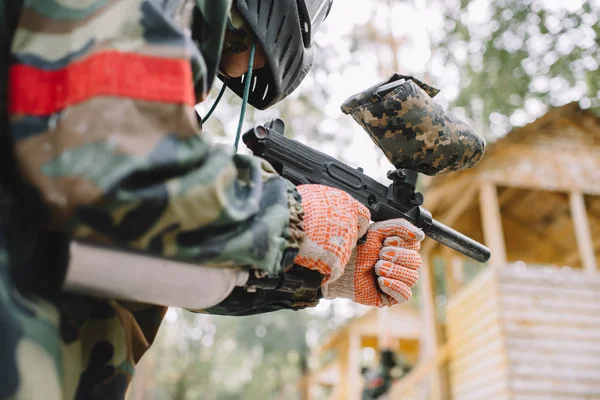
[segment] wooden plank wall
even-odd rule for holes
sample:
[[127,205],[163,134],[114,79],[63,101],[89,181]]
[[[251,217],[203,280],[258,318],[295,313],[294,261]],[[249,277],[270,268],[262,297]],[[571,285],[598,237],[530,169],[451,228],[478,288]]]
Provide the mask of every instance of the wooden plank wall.
[[573,400],[600,399],[600,274],[577,269],[509,266],[504,268],[486,270],[448,302],[447,312],[447,332],[450,357],[450,379],[453,400],[489,399],[532,400]]
[[452,400],[470,400],[489,399],[500,400],[509,399],[509,389],[507,357],[505,349],[505,340],[501,322],[499,284],[495,271],[489,267],[448,302],[446,319],[448,345],[450,356],[449,366]]
[[532,268],[522,269],[511,267],[498,272],[502,313],[510,372],[510,387],[514,400],[591,399],[600,399],[600,274],[591,274],[581,270],[550,268]]

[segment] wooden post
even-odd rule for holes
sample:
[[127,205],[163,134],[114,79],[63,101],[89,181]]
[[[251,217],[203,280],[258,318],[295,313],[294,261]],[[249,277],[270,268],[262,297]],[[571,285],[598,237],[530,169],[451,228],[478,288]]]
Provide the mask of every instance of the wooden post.
[[464,258],[456,255],[453,255],[452,259],[451,264],[452,275],[456,285],[456,291],[460,290],[464,283],[465,278],[464,273]]
[[579,253],[582,264],[585,270],[589,272],[595,272],[597,269],[595,254],[590,231],[589,222],[587,216],[583,194],[579,191],[571,191],[570,196],[570,203],[571,213],[573,220]]
[[298,379],[297,384],[297,389],[300,400],[311,400],[311,377],[309,372],[305,371]]
[[442,253],[444,261],[445,273],[445,279],[449,298],[456,294],[462,285],[464,279],[463,262],[463,258],[455,254],[455,252],[448,248],[443,248]]
[[347,332],[342,340],[344,344],[339,346],[339,355],[338,357],[339,361],[340,375],[338,380],[334,383],[332,392],[330,398],[333,400],[341,400],[347,398],[350,390],[349,385],[349,379],[351,378],[350,369],[351,368],[350,363],[352,361],[350,358],[350,345]]
[[[435,279],[432,265],[429,261],[429,256],[425,253],[422,257],[422,266],[420,275],[421,301],[421,314],[423,322],[421,341],[421,360],[426,360],[435,357],[438,345],[437,320],[437,314],[435,298],[436,289],[435,288]],[[429,392],[427,398],[431,400],[442,400],[441,380],[439,368],[435,367],[429,378]]]
[[482,182],[480,188],[480,206],[485,242],[490,249],[492,254],[489,262],[491,267],[505,266],[507,261],[505,245],[502,224],[496,186],[492,183]]
[[378,346],[379,350],[392,348],[393,343],[392,337],[390,315],[390,311],[389,307],[383,307],[378,309],[377,308],[378,326],[379,324],[378,337]]
[[362,397],[361,394],[360,360],[361,346],[359,333],[353,332],[349,332],[348,349],[348,358],[347,381],[347,390],[346,392],[348,400],[358,400]]

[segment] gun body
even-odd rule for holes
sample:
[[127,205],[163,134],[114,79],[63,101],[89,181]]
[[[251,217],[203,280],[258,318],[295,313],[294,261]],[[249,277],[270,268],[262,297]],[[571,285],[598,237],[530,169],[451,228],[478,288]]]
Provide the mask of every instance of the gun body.
[[281,175],[295,184],[319,184],[343,190],[368,208],[371,213],[371,219],[376,222],[390,219],[401,218],[405,219],[422,229],[427,236],[480,262],[486,262],[490,256],[490,250],[481,244],[433,219],[428,211],[422,207],[423,196],[415,190],[418,173],[410,170],[397,170],[387,175],[393,179],[392,185],[386,186],[371,178],[358,169],[354,169],[330,156],[283,135],[284,126],[283,121],[276,119],[267,124],[253,128],[243,135],[244,142],[254,155],[267,160]]

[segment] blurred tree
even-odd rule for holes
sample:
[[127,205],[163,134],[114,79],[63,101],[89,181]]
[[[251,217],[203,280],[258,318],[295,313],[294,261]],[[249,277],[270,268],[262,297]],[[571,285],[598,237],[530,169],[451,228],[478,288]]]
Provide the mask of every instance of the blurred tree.
[[153,348],[142,360],[140,371],[135,380],[143,379],[143,385],[134,385],[128,396],[129,400],[189,400],[200,399],[204,400],[251,399],[281,399],[290,400],[299,398],[298,379],[307,367],[309,346],[354,315],[354,310],[343,312],[335,309],[340,306],[332,303],[318,312],[302,312],[284,311],[254,316],[232,318],[216,316],[202,316],[178,309],[170,309],[165,322],[160,330]]
[[524,125],[547,110],[548,106],[560,105],[570,101],[580,101],[581,107],[592,107],[600,111],[600,0],[550,1],[544,0],[450,0],[438,3],[443,11],[445,25],[435,44],[436,54],[447,68],[457,69],[460,83],[460,92],[453,105],[460,108],[492,137],[507,133],[511,126]]

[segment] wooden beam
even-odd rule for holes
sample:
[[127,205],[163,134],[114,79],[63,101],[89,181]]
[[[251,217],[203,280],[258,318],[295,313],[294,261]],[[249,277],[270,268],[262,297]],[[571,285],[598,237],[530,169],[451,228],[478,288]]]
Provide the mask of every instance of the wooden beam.
[[506,265],[506,251],[498,198],[496,185],[483,181],[480,185],[480,206],[485,242],[491,251],[491,257],[489,262],[490,266],[495,267]]
[[358,400],[362,397],[361,388],[360,365],[360,360],[361,342],[359,334],[354,332],[351,332],[349,337],[348,348],[347,379],[347,391],[346,395],[348,400]]
[[[588,218],[588,222],[590,226],[595,225],[600,225],[600,216],[593,213],[593,211],[586,207],[586,211]],[[570,265],[575,263],[579,258],[578,252],[574,252],[570,257],[566,258],[563,262],[564,265]],[[592,238],[594,251],[595,253],[600,252],[600,236]]]
[[471,185],[469,184],[476,179],[469,176],[473,173],[467,171],[461,173],[465,175],[450,178],[446,178],[442,181],[439,176],[434,178],[436,183],[433,187],[429,188],[424,192],[425,198],[424,206],[430,210],[436,210],[438,207],[440,202],[443,201],[449,197],[454,198],[458,197],[460,193],[464,192],[466,187]]
[[297,390],[300,400],[311,400],[311,375],[307,373],[302,375],[298,378],[297,385]]
[[465,278],[464,273],[464,258],[454,255],[453,254],[451,265],[452,274],[456,283],[456,287],[457,291],[463,286]]
[[340,343],[340,348],[341,350],[338,355],[338,361],[339,379],[334,384],[330,398],[333,400],[347,399],[350,388],[349,382],[350,374],[350,354],[349,350],[350,346],[347,334],[347,336],[343,343]]
[[389,307],[383,307],[377,309],[378,324],[379,327],[378,332],[378,349],[390,349],[392,345],[391,329],[390,325],[392,322],[390,316],[390,311]]
[[514,196],[518,190],[518,188],[510,186],[511,187],[505,187],[505,188],[499,196],[499,201],[498,199],[499,205],[500,210],[512,196]]
[[583,194],[579,191],[570,191],[570,199],[571,213],[573,220],[579,253],[584,269],[589,272],[593,272],[597,271],[595,253],[590,231],[589,222],[587,216]]
[[[427,255],[423,255],[423,264],[420,275],[421,314],[423,319],[423,325],[421,341],[421,350],[422,348],[421,359],[428,360],[434,358],[438,345],[438,333],[437,312],[435,298],[436,291],[435,284],[435,279],[432,266]],[[432,369],[429,384],[429,400],[442,400],[442,395],[441,376],[439,368]]]
[[[576,252],[562,262],[563,265],[565,265],[569,266],[575,263],[579,257],[579,253]],[[597,237],[593,244],[594,251],[600,251],[600,237]]]
[[[567,192],[571,190],[580,190],[587,195],[600,196],[600,189],[598,185],[594,186],[585,183],[581,188],[572,183],[566,184],[560,184],[556,182],[533,182],[529,181],[523,182],[518,181],[509,177],[491,173],[487,174],[484,174],[480,177],[488,182],[493,183],[499,186],[508,186],[531,190],[544,191],[561,192],[559,191]],[[523,158],[527,158],[524,155]]]
[[457,255],[450,248],[443,248],[442,253],[445,270],[445,280],[449,298],[454,296],[459,291],[464,279],[463,262],[463,258]]

